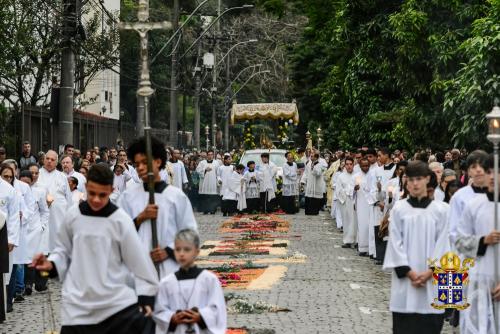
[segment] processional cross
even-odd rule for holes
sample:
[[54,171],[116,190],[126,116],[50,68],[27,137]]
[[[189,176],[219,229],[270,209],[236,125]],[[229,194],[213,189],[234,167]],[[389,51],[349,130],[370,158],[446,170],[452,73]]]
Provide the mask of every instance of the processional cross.
[[[136,93],[144,99],[144,131],[146,142],[146,152],[148,163],[148,177],[149,199],[149,204],[154,204],[154,176],[152,168],[152,160],[153,162],[151,143],[151,132],[149,106],[149,97],[154,94],[154,90],[151,86],[149,66],[148,43],[148,32],[152,30],[157,30],[162,29],[167,30],[172,29],[172,23],[167,21],[159,22],[149,22],[149,0],[139,0],[138,13],[138,22],[129,23],[127,22],[119,22],[119,28],[123,30],[134,30],[140,35],[140,55],[141,69],[139,83],[139,87]],[[151,219],[152,241],[153,250],[158,247],[158,238],[156,221]],[[159,275],[159,265],[155,264],[157,270]],[[139,122],[143,120],[136,120]]]

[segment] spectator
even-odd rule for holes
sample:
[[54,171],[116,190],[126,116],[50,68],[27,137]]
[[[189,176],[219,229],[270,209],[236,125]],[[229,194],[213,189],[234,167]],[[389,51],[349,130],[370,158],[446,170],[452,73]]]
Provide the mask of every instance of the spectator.
[[31,146],[29,142],[25,141],[23,144],[21,157],[18,159],[18,163],[20,170],[22,170],[26,169],[29,164],[33,163],[37,163],[37,158],[33,155],[31,153]]

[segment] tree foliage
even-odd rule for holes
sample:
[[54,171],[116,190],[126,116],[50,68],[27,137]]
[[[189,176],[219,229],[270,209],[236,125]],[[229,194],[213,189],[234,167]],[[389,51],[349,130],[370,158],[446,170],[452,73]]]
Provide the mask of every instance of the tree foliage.
[[500,39],[499,0],[406,0],[346,1],[310,0],[303,3],[304,12],[308,18],[308,26],[304,29],[301,44],[292,51],[295,93],[299,98],[302,121],[311,129],[327,123],[327,144],[331,146],[356,147],[362,144],[389,145],[413,149],[419,146],[448,146],[452,144],[474,147],[485,143],[485,114],[492,108],[494,97],[499,97]]

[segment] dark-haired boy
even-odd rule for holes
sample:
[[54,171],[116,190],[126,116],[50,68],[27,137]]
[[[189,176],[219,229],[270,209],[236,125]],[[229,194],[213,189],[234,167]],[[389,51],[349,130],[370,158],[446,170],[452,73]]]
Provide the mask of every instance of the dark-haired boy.
[[443,311],[432,308],[430,303],[434,300],[437,290],[432,283],[432,271],[428,265],[428,259],[434,259],[438,237],[445,227],[449,209],[441,203],[431,200],[427,193],[427,185],[430,179],[430,171],[426,163],[419,161],[415,161],[408,164],[406,171],[407,178],[408,198],[397,201],[391,211],[391,222],[389,226],[389,239],[383,268],[392,270],[390,309],[393,313],[393,333],[409,334],[418,333],[439,334],[442,328],[443,322]]
[[[66,215],[63,223],[57,233],[55,247],[48,258],[38,253],[33,259],[32,266],[41,271],[48,271],[52,277],[58,276],[63,283],[61,312],[62,334],[85,333],[111,334],[116,333],[141,333],[148,322],[146,317],[151,315],[158,282],[157,274],[147,252],[142,247],[131,220],[125,212],[111,203],[109,198],[113,189],[113,174],[106,164],[97,164],[90,169],[87,178],[87,200],[71,208]],[[135,276],[135,290],[129,286],[130,272]]]
[[452,245],[457,241],[457,227],[467,203],[470,202],[477,197],[484,197],[487,190],[487,183],[486,172],[488,169],[488,154],[481,150],[476,150],[469,154],[466,161],[468,178],[472,180],[470,184],[458,190],[453,196],[450,202],[450,212],[448,219],[450,238]]
[[[179,231],[188,228],[197,230],[197,225],[190,201],[181,189],[173,186],[168,186],[160,177],[160,170],[165,167],[167,158],[163,143],[152,137],[153,172],[155,184],[155,204],[149,204],[147,159],[145,139],[143,136],[129,146],[128,156],[132,158],[137,172],[143,183],[133,184],[122,193],[118,200],[118,205],[133,219],[144,248],[151,252],[151,257],[154,262],[159,264],[161,278],[179,269],[175,259],[173,251],[175,234]],[[151,219],[156,219],[158,242],[158,247],[153,249],[152,240]]]

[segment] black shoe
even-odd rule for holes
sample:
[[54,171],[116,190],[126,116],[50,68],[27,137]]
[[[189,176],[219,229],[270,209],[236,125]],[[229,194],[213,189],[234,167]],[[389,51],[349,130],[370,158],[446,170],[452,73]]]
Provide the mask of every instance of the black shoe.
[[208,213],[208,211],[202,213],[205,215],[209,214]]
[[373,255],[369,255],[370,259],[375,260],[375,257]]
[[346,244],[344,244],[340,247],[345,248],[351,248],[352,245],[348,243]]
[[7,304],[7,305],[6,313],[10,313],[13,312],[13,305],[11,304]]
[[25,296],[29,296],[32,295],[32,287],[28,286],[26,286],[25,289],[24,294]]
[[15,302],[20,302],[25,301],[25,298],[20,294],[18,294],[14,299]]
[[42,292],[47,290],[48,289],[46,285],[42,286],[39,286],[35,285],[35,290],[38,292]]
[[368,253],[366,252],[361,252],[357,255],[364,257],[367,257],[368,255]]
[[375,263],[377,265],[383,265],[383,261],[381,260],[376,260]]

